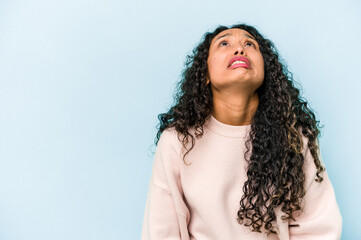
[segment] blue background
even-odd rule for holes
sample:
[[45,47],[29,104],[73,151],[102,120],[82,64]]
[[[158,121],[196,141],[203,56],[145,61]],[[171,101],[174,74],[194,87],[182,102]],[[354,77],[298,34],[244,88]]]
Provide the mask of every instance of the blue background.
[[172,95],[179,80],[185,58],[198,43],[205,32],[214,30],[219,24],[247,23],[256,26],[264,36],[270,38],[302,87],[302,96],[306,98],[324,127],[320,140],[322,156],[334,187],[343,217],[343,239],[360,239],[361,192],[360,156],[361,116],[360,98],[361,76],[360,60],[361,52],[361,1],[215,1],[109,1],[62,0],[4,1],[0,2],[0,240],[111,239],[140,239],[141,230],[155,147],[154,143],[158,114],[167,111],[173,102]]

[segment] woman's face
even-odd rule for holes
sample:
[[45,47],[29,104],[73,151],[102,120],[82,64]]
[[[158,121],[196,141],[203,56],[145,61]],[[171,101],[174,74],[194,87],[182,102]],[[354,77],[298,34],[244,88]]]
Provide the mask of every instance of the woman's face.
[[[212,87],[216,89],[238,86],[242,89],[245,89],[249,91],[255,91],[262,83],[264,79],[264,61],[257,42],[253,36],[246,31],[241,29],[228,29],[221,32],[212,39],[209,51],[209,55],[207,61],[208,68],[207,81],[207,85],[210,81]],[[237,59],[243,62],[233,62],[235,61],[234,57],[241,57]],[[234,63],[233,66],[229,64]]]

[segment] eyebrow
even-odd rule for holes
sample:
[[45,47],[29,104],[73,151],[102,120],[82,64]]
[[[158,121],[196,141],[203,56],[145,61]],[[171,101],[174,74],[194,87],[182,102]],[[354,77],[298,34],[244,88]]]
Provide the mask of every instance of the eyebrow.
[[[231,36],[233,34],[227,33],[225,34],[220,36],[215,39],[215,42],[222,38],[227,36]],[[254,37],[246,33],[244,34],[243,35],[254,40],[256,40]]]

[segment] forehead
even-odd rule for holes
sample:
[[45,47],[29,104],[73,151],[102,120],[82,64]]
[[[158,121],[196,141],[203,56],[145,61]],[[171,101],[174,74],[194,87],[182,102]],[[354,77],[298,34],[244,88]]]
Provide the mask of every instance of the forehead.
[[226,36],[229,35],[241,37],[254,38],[250,33],[242,29],[235,28],[233,29],[228,29],[224,30],[216,35],[212,40],[212,43],[216,41],[223,36],[226,35]]

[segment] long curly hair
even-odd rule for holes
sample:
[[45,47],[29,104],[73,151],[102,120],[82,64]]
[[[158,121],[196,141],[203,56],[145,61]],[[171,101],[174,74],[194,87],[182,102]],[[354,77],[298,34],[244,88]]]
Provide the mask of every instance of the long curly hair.
[[[187,151],[183,156],[183,162],[187,165],[184,158],[193,148],[195,144],[195,139],[189,130],[194,127],[197,140],[203,135],[203,125],[210,116],[213,109],[213,96],[210,84],[206,84],[207,62],[211,41],[216,35],[224,30],[234,28],[243,29],[252,35],[258,43],[260,51],[264,59],[265,76],[262,85],[256,90],[259,97],[259,105],[253,117],[249,136],[246,145],[245,158],[247,162],[247,178],[243,187],[243,195],[240,201],[240,206],[237,216],[238,223],[250,227],[253,231],[262,232],[261,228],[266,229],[267,234],[276,233],[274,223],[276,219],[275,208],[279,206],[283,214],[282,220],[294,219],[293,213],[301,208],[301,201],[305,194],[304,184],[305,175],[302,169],[304,162],[302,137],[299,131],[308,138],[308,147],[312,155],[317,171],[316,182],[321,182],[323,179],[320,173],[325,170],[320,161],[318,154],[318,136],[320,132],[317,120],[311,108],[307,106],[308,102],[300,96],[300,92],[295,85],[292,74],[287,69],[286,65],[281,61],[278,53],[272,41],[263,37],[255,27],[244,24],[236,24],[229,27],[220,25],[212,32],[205,33],[199,45],[194,48],[191,54],[187,55],[181,80],[177,85],[177,91],[174,95],[175,103],[166,113],[159,114],[158,118],[160,122],[157,126],[158,130],[155,142],[157,146],[161,134],[166,128],[174,127],[183,146]],[[250,144],[252,144],[252,153],[247,160],[247,154],[250,150]],[[187,147],[190,137],[191,147]]]

